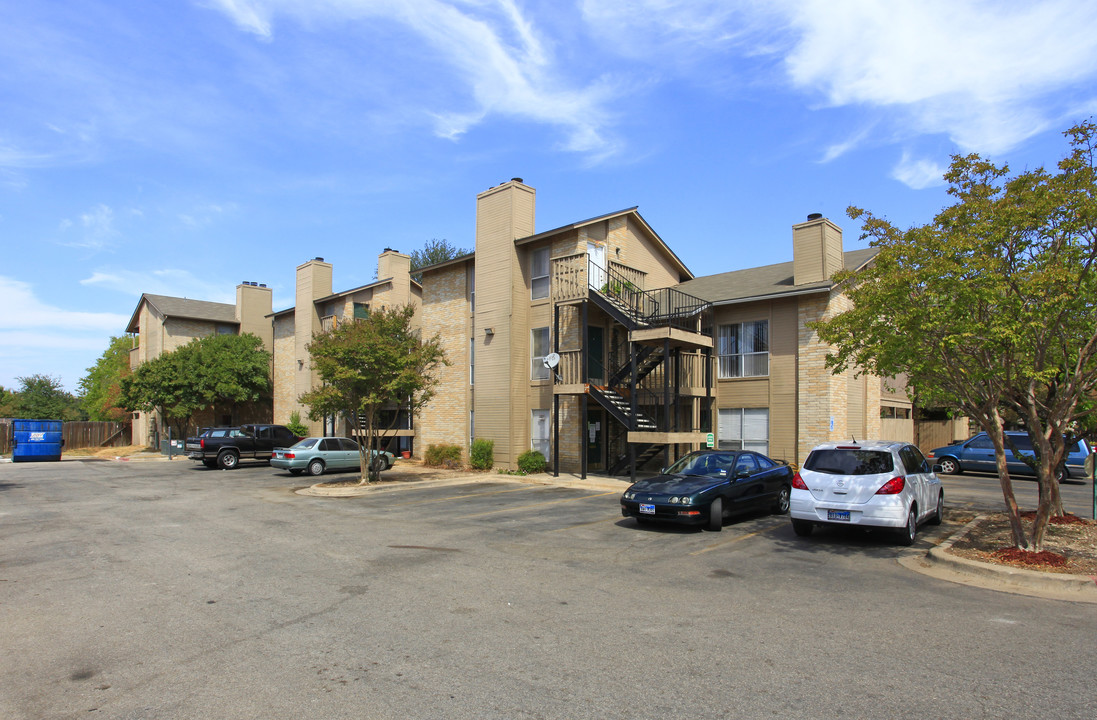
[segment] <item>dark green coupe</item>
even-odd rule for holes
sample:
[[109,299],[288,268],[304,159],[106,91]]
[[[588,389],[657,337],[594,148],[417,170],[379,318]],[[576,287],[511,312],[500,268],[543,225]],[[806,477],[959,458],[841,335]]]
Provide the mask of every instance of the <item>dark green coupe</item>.
[[721,530],[724,518],[737,513],[767,508],[778,515],[788,512],[793,472],[789,466],[755,452],[709,450],[690,453],[662,471],[660,475],[638,481],[629,487],[620,498],[622,515],[635,518],[641,523],[657,521],[704,526],[713,531]]

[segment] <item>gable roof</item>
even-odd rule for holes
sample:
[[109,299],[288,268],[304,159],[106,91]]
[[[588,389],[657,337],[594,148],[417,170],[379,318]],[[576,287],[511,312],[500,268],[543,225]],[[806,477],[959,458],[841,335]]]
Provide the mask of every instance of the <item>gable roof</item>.
[[[676,287],[681,291],[717,305],[737,303],[787,296],[806,294],[828,290],[834,285],[830,280],[798,285],[794,284],[793,261],[701,277],[682,283]],[[848,251],[843,254],[846,269],[856,270],[862,267],[878,253],[878,247]]]
[[141,304],[146,302],[160,314],[166,318],[170,317],[203,320],[220,323],[238,325],[235,305],[143,293],[125,331],[133,333],[139,332],[139,316]]
[[672,262],[680,274],[692,279],[694,275],[689,269],[647,222],[637,210],[638,206],[633,207],[573,223],[515,240],[515,245],[522,245],[545,239],[552,236],[618,217],[629,215],[633,216],[645,232],[666,255]]

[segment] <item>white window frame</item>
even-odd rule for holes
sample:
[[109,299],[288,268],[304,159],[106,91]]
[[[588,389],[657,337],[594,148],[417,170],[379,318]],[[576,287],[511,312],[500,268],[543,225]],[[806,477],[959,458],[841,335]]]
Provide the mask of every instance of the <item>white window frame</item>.
[[769,408],[720,408],[718,412],[718,448],[730,450],[750,450],[769,456]]
[[548,298],[550,289],[550,247],[534,249],[530,255],[531,299],[535,300]]
[[717,353],[718,379],[750,377],[768,377],[770,363],[769,320],[757,320],[745,322],[719,325],[717,329]]
[[[549,327],[531,328],[530,333],[531,381],[542,381],[551,379],[551,370],[545,366],[543,362],[544,357],[551,353],[551,336]],[[538,349],[538,336],[543,336],[543,351],[540,355],[536,354]]]

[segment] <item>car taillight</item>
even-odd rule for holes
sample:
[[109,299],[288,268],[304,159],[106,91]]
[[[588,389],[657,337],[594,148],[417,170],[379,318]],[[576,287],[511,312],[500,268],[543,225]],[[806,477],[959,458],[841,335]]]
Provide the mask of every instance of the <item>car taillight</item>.
[[205,441],[206,440],[202,439],[200,441],[200,446],[203,450],[205,446]]
[[285,452],[287,453],[284,453],[283,457],[287,459],[294,459],[295,457],[295,453]]
[[876,493],[881,495],[898,494],[902,492],[905,486],[905,479],[900,476],[890,480],[881,487]]
[[807,490],[809,489],[798,472],[794,474],[792,482],[792,487],[796,489]]

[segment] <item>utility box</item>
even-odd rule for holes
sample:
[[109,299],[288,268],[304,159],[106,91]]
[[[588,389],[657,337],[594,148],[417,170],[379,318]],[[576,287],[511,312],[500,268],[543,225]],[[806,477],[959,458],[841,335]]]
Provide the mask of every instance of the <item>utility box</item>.
[[36,420],[14,419],[12,423],[12,462],[26,462],[59,461],[61,456],[61,449],[64,443],[62,436],[62,420]]

